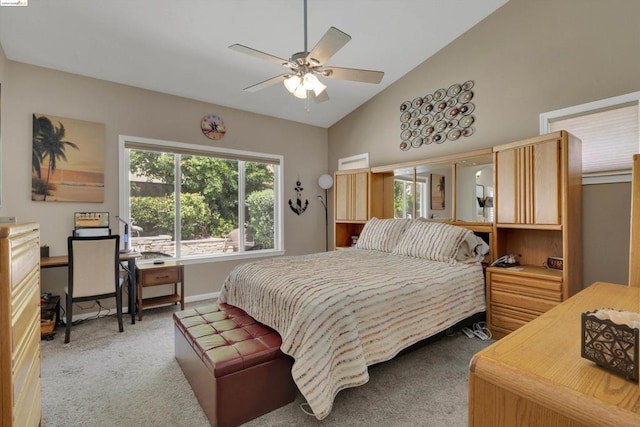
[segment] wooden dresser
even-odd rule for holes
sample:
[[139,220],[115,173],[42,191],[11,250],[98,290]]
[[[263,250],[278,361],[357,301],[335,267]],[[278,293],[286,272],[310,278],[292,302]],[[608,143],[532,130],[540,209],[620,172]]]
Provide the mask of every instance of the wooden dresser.
[[604,283],[596,283],[548,311],[475,355],[470,363],[469,390],[469,426],[482,427],[572,426],[625,427],[640,426],[640,388],[638,384],[618,376],[581,357],[581,313],[609,307],[621,310],[636,311],[640,310],[640,288]]
[[0,419],[0,427],[17,426],[22,427],[37,426],[41,423],[40,312],[40,269],[39,226],[35,223],[0,226]]

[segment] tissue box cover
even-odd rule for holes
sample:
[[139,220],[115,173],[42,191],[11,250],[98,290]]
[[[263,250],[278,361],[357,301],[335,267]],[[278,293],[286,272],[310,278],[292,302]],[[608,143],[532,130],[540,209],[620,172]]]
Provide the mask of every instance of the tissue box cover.
[[607,319],[599,319],[588,312],[582,314],[582,343],[581,356],[594,362],[600,366],[634,381],[638,381],[639,330],[615,323]]

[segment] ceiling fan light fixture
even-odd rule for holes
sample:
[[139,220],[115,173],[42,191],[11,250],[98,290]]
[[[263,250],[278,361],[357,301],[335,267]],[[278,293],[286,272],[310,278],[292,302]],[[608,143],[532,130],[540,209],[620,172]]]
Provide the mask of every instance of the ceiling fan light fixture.
[[303,85],[299,85],[295,90],[293,93],[294,96],[301,99],[306,99],[307,97],[307,91]]
[[316,96],[318,96],[328,87],[318,80],[317,79],[317,83],[314,87],[313,90]]
[[292,75],[284,80],[284,84],[286,88],[290,93],[294,93],[296,89],[300,86],[301,81],[300,77],[296,75]]
[[303,80],[303,84],[306,90],[314,90],[314,89],[319,82],[319,81],[315,75],[309,72],[304,75]]

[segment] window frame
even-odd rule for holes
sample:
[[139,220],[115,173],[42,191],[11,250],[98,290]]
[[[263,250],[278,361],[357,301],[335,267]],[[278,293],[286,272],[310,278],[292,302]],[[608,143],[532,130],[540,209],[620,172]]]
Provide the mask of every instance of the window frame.
[[[582,104],[564,108],[539,114],[539,122],[540,134],[543,135],[549,133],[550,122],[554,120],[572,116],[585,115],[607,109],[614,109],[617,107],[623,107],[625,104],[636,103],[640,111],[640,91],[631,93]],[[631,169],[606,173],[582,175],[582,185],[596,184],[631,182]]]
[[[158,148],[166,148],[167,153],[176,150],[191,151],[195,154],[209,155],[213,156],[218,155],[222,157],[242,161],[270,161],[279,166],[274,175],[274,248],[251,251],[244,251],[229,253],[201,255],[177,258],[173,258],[182,262],[191,263],[217,262],[249,258],[271,257],[284,254],[284,224],[282,210],[282,200],[284,192],[283,178],[284,172],[284,156],[276,154],[238,150],[221,147],[213,147],[189,143],[124,135],[119,135],[118,150],[119,204],[118,212],[121,218],[128,218],[130,210],[129,159],[127,152],[127,143],[132,143],[140,147],[149,146],[149,151]],[[239,221],[244,218],[245,197],[244,185],[239,186],[238,196],[239,208]],[[179,164],[176,171],[176,180],[180,177]],[[180,238],[180,230],[176,228],[176,239]],[[176,209],[176,219],[180,208],[178,203]],[[244,174],[239,174],[239,179],[243,180]],[[138,262],[145,262],[143,259]]]

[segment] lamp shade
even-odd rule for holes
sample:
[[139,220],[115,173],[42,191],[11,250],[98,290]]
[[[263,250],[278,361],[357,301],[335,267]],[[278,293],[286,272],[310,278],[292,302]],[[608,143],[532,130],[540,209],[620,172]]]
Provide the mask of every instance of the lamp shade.
[[306,99],[307,97],[307,91],[303,85],[299,85],[295,90],[293,93],[295,97],[302,99]]
[[300,84],[301,80],[299,76],[295,75],[294,75],[284,80],[284,84],[287,90],[291,93],[293,93]]
[[332,187],[333,185],[333,178],[328,174],[322,174],[318,179],[318,184],[321,188],[326,190]]

